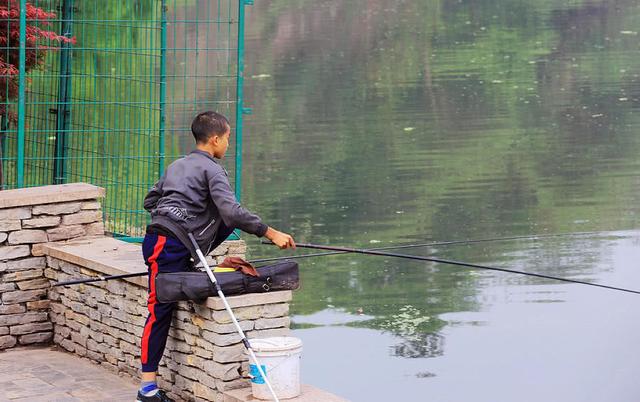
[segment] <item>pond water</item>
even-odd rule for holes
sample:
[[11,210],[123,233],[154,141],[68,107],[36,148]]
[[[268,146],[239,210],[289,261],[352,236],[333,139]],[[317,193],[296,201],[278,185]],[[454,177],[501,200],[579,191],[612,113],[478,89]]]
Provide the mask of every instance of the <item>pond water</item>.
[[[407,243],[558,234],[562,236],[414,248],[403,252],[472,262],[640,290],[639,186],[640,182],[640,4],[636,1],[554,1],[318,0],[314,1],[264,0],[248,8],[246,102],[255,112],[246,119],[243,202],[271,225],[292,233],[299,242],[360,247],[378,247]],[[637,295],[510,274],[372,256],[344,255],[300,260],[303,288],[295,293],[292,307],[294,334],[304,340],[303,381],[356,401],[640,401],[638,336],[640,299]],[[283,254],[247,237],[253,257]]]

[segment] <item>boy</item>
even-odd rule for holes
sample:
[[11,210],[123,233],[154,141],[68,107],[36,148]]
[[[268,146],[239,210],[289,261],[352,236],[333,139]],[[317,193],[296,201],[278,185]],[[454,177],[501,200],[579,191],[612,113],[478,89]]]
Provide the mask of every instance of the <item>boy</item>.
[[224,157],[229,144],[230,124],[224,116],[212,111],[198,114],[192,124],[191,129],[196,141],[196,150],[169,165],[164,176],[153,186],[144,201],[144,208],[151,213],[152,221],[148,227],[142,246],[144,259],[149,271],[149,290],[148,307],[149,313],[142,336],[141,348],[142,382],[137,398],[137,402],[173,402],[163,391],[159,390],[156,383],[156,372],[165,347],[172,316],[176,303],[158,303],[155,294],[155,278],[158,272],[173,272],[190,270],[192,260],[198,260],[187,234],[192,233],[205,255],[223,241],[237,228],[260,237],[265,236],[281,249],[295,247],[294,239],[289,235],[269,227],[261,222],[260,218],[240,206],[230,186],[226,171],[216,160]]

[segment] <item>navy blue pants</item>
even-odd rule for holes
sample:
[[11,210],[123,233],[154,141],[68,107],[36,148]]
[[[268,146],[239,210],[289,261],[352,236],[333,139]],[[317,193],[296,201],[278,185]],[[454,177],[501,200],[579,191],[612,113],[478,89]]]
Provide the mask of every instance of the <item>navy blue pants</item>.
[[191,264],[189,251],[179,240],[161,235],[147,233],[144,239],[142,247],[144,259],[149,271],[149,286],[148,307],[149,313],[142,336],[141,349],[141,363],[143,372],[157,372],[159,362],[163,354],[165,347],[174,309],[178,303],[159,303],[156,298],[155,279],[159,272],[177,272],[189,270]]

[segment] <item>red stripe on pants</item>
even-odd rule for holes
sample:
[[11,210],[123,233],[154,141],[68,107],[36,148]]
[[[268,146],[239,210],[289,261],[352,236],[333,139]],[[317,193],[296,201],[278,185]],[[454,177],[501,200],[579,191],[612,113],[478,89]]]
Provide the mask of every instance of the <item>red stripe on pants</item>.
[[148,350],[149,338],[151,331],[151,329],[156,320],[155,311],[156,299],[155,278],[158,272],[158,268],[157,259],[163,248],[166,242],[166,237],[159,235],[152,255],[148,260],[150,264],[150,288],[148,302],[148,308],[150,315],[150,317],[145,326],[143,333],[141,345],[141,363],[147,363],[148,357]]

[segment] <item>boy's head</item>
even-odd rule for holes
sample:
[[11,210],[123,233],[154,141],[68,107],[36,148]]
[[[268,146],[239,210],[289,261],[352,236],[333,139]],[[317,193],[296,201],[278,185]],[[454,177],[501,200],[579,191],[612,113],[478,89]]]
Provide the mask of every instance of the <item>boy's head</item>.
[[224,116],[214,111],[208,111],[198,114],[194,119],[191,126],[192,132],[196,141],[196,146],[204,148],[218,158],[222,158],[226,152],[229,144],[230,126],[228,119]]

